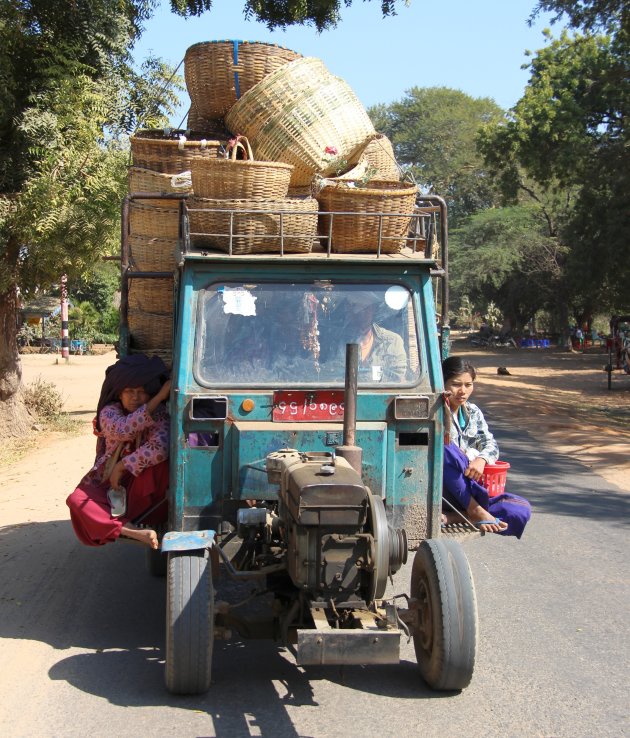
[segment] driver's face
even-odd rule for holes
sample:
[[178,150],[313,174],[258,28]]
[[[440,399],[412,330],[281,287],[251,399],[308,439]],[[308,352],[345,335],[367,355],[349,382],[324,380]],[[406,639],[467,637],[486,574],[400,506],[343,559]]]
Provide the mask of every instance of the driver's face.
[[352,337],[361,338],[365,337],[371,330],[373,322],[374,310],[373,306],[353,306],[352,312],[349,312],[347,324],[348,334],[352,334]]

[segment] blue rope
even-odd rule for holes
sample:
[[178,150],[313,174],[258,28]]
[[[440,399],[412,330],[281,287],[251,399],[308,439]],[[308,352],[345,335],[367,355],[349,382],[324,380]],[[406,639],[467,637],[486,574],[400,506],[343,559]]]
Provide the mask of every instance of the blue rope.
[[233,57],[235,69],[234,74],[236,96],[239,100],[241,96],[238,72],[236,68],[238,64],[238,47],[239,41],[234,39],[233,44]]

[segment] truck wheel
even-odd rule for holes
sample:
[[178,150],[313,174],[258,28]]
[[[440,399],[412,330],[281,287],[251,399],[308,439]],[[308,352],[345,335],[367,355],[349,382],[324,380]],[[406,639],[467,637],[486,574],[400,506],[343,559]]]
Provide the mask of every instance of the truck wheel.
[[159,550],[147,549],[146,555],[147,567],[150,575],[156,577],[165,577],[167,572],[167,556]]
[[191,551],[173,552],[168,553],[166,644],[166,666],[165,677],[167,689],[173,694],[198,694],[206,692],[210,688],[214,627],[214,597],[212,581],[212,572],[208,549]]
[[418,664],[423,678],[430,687],[437,690],[461,690],[469,685],[473,673],[476,653],[478,628],[476,597],[470,566],[462,549],[457,542],[448,540],[424,540],[415,555],[411,578],[411,597],[418,601],[418,621],[412,632]]

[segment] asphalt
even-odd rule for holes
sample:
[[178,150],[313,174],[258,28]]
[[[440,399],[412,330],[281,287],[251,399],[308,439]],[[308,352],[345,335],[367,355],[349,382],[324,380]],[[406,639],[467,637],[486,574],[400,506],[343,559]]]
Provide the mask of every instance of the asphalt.
[[[506,418],[493,424],[505,458],[511,462],[507,489],[530,498],[535,513],[521,541],[490,535],[463,544],[474,574],[479,612],[479,650],[472,686],[457,695],[432,693],[419,678],[412,645],[404,642],[399,666],[297,668],[290,654],[271,642],[216,642],[212,685],[206,696],[173,697],[163,687],[165,581],[148,577],[142,548],[122,543],[95,550],[79,546],[66,519],[0,528],[0,694],[0,732],[9,737],[45,736],[192,736],[295,738],[338,736],[508,736],[580,737],[629,735],[628,535],[630,495],[611,486],[585,466],[553,451],[533,437],[521,435]],[[396,589],[407,590],[411,563],[396,576]],[[50,495],[64,494],[51,478]]]

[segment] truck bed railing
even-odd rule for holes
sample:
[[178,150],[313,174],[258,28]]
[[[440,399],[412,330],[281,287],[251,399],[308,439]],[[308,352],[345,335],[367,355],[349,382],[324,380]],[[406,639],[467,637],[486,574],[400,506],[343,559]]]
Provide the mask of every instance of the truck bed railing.
[[[366,214],[346,211],[332,212],[268,209],[254,210],[212,209],[213,216],[221,216],[227,223],[226,227],[203,233],[190,231],[190,213],[210,212],[203,209],[189,207],[187,194],[165,194],[138,192],[128,194],[123,203],[121,222],[121,352],[126,354],[129,340],[127,321],[129,279],[172,279],[175,272],[151,272],[134,269],[130,258],[129,241],[129,205],[136,200],[177,200],[179,204],[179,229],[178,243],[182,261],[189,254],[198,254],[210,251],[226,253],[230,257],[260,253],[269,256],[308,256],[380,258],[398,256],[432,262],[431,276],[438,278],[440,287],[440,306],[439,315],[443,356],[446,351],[450,329],[448,325],[448,233],[445,201],[439,196],[419,196],[413,214],[377,212]],[[340,254],[333,251],[334,220],[341,217],[346,219],[370,217],[370,223],[376,226],[376,249],[372,248],[368,254],[347,250]],[[246,215],[271,221],[262,228],[268,232],[256,233],[240,231],[236,223]],[[386,235],[388,225],[403,218],[408,224],[405,235]],[[314,218],[320,225],[320,231],[313,231],[294,224],[302,222],[311,224]],[[320,232],[322,221],[326,223],[325,233]],[[405,245],[398,251],[402,241]],[[292,225],[286,226],[289,218]]]

